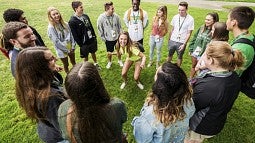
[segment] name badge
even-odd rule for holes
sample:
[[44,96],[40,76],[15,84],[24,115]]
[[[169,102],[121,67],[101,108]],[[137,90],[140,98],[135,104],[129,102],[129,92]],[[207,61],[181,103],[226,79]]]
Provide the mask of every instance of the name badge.
[[114,39],[116,36],[116,32],[113,30],[111,30],[111,34]]
[[88,31],[87,32],[89,39],[93,38],[92,37],[92,34],[90,30]]

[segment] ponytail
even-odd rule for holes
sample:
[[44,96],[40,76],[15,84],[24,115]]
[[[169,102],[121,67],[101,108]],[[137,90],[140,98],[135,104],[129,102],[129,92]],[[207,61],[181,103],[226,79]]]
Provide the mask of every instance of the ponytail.
[[231,51],[232,57],[230,61],[231,68],[235,70],[239,69],[243,66],[244,60],[244,58],[242,54],[239,50],[233,50]]
[[208,44],[206,51],[207,56],[213,58],[218,61],[218,66],[219,66],[225,69],[231,70],[232,71],[241,68],[244,62],[244,58],[242,54],[239,50],[233,50],[231,46],[226,42],[222,41],[213,41]]

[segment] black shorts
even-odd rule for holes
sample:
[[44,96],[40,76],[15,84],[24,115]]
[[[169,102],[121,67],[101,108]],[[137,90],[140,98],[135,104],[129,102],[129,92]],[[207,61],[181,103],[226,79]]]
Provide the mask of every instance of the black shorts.
[[83,58],[88,58],[88,54],[91,53],[95,53],[96,52],[98,48],[97,47],[97,42],[95,39],[94,41],[88,44],[81,45],[83,46],[81,47],[80,48],[80,57]]
[[117,40],[113,41],[106,41],[105,43],[107,51],[108,52],[113,52],[114,50],[114,48],[116,44]]

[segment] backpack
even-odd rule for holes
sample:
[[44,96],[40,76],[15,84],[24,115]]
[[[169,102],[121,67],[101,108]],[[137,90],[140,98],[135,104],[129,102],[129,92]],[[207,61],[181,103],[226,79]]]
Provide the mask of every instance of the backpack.
[[[243,73],[240,78],[241,78],[241,92],[248,96],[249,97],[253,99],[255,99],[255,56],[254,54],[253,60],[251,64]],[[241,38],[235,41],[232,45],[238,43],[243,43],[253,46],[255,52],[255,34],[254,37],[253,41],[250,40],[245,38]]]
[[[143,24],[143,11],[140,7],[139,9],[140,17],[139,17]],[[127,17],[128,21],[130,21],[131,13],[132,9],[131,7],[128,11]]]
[[139,49],[139,51],[143,53],[144,51],[145,53],[145,50],[142,44],[138,42],[134,42],[133,44]]

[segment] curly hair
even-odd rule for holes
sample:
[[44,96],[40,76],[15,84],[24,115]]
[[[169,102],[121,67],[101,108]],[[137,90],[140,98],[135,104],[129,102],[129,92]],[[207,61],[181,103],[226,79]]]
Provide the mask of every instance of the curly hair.
[[192,91],[186,76],[185,72],[179,67],[175,64],[173,64],[169,62],[165,62],[158,70],[155,77],[156,77],[156,81],[154,83],[152,87],[152,91],[148,96],[145,102],[149,104],[147,105],[153,105],[153,109],[154,113],[156,116],[157,120],[161,122],[165,126],[167,126],[172,123],[176,122],[177,120],[181,120],[185,118],[186,114],[183,108],[184,104],[190,103],[192,103],[188,101],[191,101]]
[[4,17],[5,22],[18,21],[19,21],[19,19],[22,15],[24,12],[24,11],[20,9],[11,8],[6,10],[5,10],[3,14],[3,19]]

